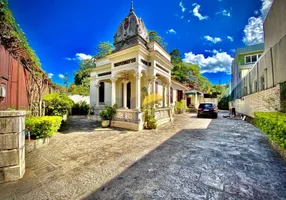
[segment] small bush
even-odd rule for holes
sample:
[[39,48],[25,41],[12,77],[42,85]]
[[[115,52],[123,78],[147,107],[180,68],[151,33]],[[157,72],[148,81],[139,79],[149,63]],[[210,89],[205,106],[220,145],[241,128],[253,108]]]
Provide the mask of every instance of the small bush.
[[72,114],[75,115],[87,115],[89,111],[90,107],[89,104],[86,103],[88,102],[82,101],[78,103],[75,103],[72,108]]
[[186,105],[185,100],[181,100],[180,102],[176,101],[174,108],[176,113],[178,114],[183,113],[185,107],[185,110],[189,110],[188,109]]
[[116,113],[117,105],[118,104],[114,104],[113,107],[109,106],[105,106],[105,109],[100,112],[99,114],[102,120],[112,120]]
[[46,108],[46,115],[51,116],[62,116],[66,114],[68,114],[69,111],[73,105],[73,102],[67,95],[58,93],[52,93],[43,97],[43,101],[45,102]]
[[286,115],[285,113],[273,112],[257,112],[254,117],[255,125],[263,131],[261,132],[263,132],[269,136],[269,138],[282,147],[282,148],[286,149]]
[[148,108],[150,109],[145,109],[144,114],[145,122],[147,122],[146,125],[147,123],[147,128],[152,129],[156,129],[157,127],[157,123],[156,123],[157,121],[152,114],[152,109]]
[[44,117],[32,117],[26,118],[25,127],[26,125],[26,130],[30,132],[32,138],[38,139],[39,138],[51,137],[53,135],[58,131],[61,125],[62,119],[62,117],[56,116],[46,116]]

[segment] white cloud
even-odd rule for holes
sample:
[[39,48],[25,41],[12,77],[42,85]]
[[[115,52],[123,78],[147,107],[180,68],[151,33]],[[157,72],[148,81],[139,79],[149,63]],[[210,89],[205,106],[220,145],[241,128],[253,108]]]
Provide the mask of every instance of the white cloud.
[[255,15],[259,15],[259,11],[257,10],[255,10],[254,13]]
[[203,16],[203,15],[199,13],[199,10],[201,6],[199,4],[195,3],[192,5],[195,6],[193,10],[193,15],[199,18],[199,20],[206,20],[210,17],[206,16]]
[[62,74],[60,74],[57,76],[61,79],[64,79],[66,77]]
[[230,11],[224,10],[222,11],[222,15],[230,17],[231,15]]
[[82,53],[77,53],[76,56],[77,59],[80,60],[85,60],[93,58],[91,57],[93,56]]
[[230,11],[224,9],[223,11],[215,13],[218,14],[220,14],[224,16],[231,17],[231,15]]
[[233,37],[229,36],[226,37],[232,42],[234,41]]
[[202,54],[198,54],[196,55],[191,52],[187,53],[185,53],[185,56],[184,61],[199,65],[201,68],[201,73],[210,73],[225,72],[229,74],[230,74],[231,66],[231,64],[233,59],[230,55],[225,52],[219,52],[216,50],[214,55],[212,56],[206,57]]
[[52,73],[48,73],[48,77],[51,78],[55,75]]
[[215,43],[222,42],[222,39],[218,37],[214,37],[214,38],[208,35],[203,37],[205,38],[205,39],[211,42],[217,44]]
[[166,33],[169,34],[171,34],[175,35],[176,33],[177,32],[173,29],[168,30]]
[[86,54],[82,53],[78,53],[75,55],[76,56],[72,58],[68,57],[64,58],[69,61],[80,61],[88,59],[91,59],[92,57],[93,56]]
[[243,33],[244,31],[244,36],[242,41],[247,45],[251,45],[255,44],[262,43],[264,40],[263,23],[273,2],[273,0],[261,0],[262,2],[262,6],[260,10],[261,14],[260,16],[256,17],[253,16],[248,19],[248,23],[245,27]]
[[183,5],[182,0],[179,4],[180,8],[181,6],[182,12],[184,12],[186,11],[186,9]]
[[212,50],[205,50],[205,52],[216,54],[222,51],[221,49],[219,50],[214,49]]

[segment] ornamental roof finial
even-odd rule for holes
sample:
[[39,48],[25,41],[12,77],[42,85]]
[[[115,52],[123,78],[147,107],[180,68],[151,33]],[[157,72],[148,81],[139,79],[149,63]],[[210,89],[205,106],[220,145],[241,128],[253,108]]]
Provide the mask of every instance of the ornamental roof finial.
[[130,12],[134,11],[133,2],[134,1],[131,1],[131,5]]

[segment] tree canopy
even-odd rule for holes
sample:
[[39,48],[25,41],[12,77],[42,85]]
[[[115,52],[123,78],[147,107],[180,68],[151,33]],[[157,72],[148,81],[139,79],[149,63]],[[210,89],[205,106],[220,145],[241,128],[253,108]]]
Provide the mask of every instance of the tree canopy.
[[149,40],[151,41],[155,41],[161,45],[162,47],[166,49],[168,43],[164,42],[164,39],[160,36],[159,36],[157,32],[153,30],[150,30],[148,31],[149,35]]
[[94,57],[95,59],[99,59],[104,57],[110,54],[111,54],[114,49],[114,48],[113,44],[108,41],[104,41],[106,42],[100,42],[96,48],[96,53]]
[[199,66],[191,63],[187,63],[183,61],[182,56],[179,50],[175,49],[170,52],[171,58],[171,62],[174,66],[172,70],[172,77],[177,80],[188,85],[190,88],[203,91],[206,92],[211,92],[212,85],[207,78],[201,75]]
[[[37,67],[40,68],[41,64],[34,50],[30,47],[27,39],[25,35],[25,34],[16,21],[11,11],[8,6],[8,1],[6,0],[0,0],[0,22],[1,20],[0,27],[0,38],[3,44],[12,50],[14,54],[19,55],[25,62],[33,65],[33,67]],[[25,50],[23,51],[19,51],[18,48]]]

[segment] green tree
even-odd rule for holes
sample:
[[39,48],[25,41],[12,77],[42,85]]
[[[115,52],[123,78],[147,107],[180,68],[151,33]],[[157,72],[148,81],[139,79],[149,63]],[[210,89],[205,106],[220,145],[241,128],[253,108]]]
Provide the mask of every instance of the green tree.
[[100,42],[96,48],[96,50],[95,59],[99,59],[104,57],[110,54],[111,54],[114,49],[113,43],[112,45],[110,42],[106,41],[104,42]]
[[178,49],[174,49],[170,52],[171,58],[171,63],[173,64],[182,62],[182,57],[180,51]]
[[164,42],[164,39],[160,36],[159,36],[157,32],[153,30],[149,30],[151,31],[148,31],[149,35],[149,40],[151,41],[155,41],[161,45],[162,47],[166,49],[168,43]]

